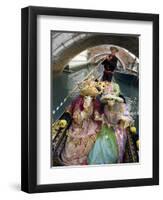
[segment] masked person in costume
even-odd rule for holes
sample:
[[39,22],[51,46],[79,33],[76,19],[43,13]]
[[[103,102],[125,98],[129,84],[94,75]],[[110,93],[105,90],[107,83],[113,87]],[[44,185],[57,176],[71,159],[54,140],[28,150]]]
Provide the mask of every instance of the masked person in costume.
[[61,156],[63,161],[64,165],[82,165],[87,164],[87,158],[88,154],[92,147],[96,139],[98,133],[100,129],[102,118],[102,114],[100,110],[100,102],[95,97],[99,94],[99,90],[95,87],[97,87],[97,83],[94,80],[88,79],[81,85],[80,90],[80,94],[72,103],[69,107],[69,112],[71,113],[72,119],[72,123],[68,130],[67,131],[67,138],[64,149]]
[[133,122],[133,120],[129,113],[127,105],[124,98],[118,94],[118,88],[116,85],[117,89],[115,93],[113,93],[113,91],[107,95],[103,96],[102,99],[105,103],[106,101],[104,108],[104,114],[106,123],[112,127],[114,128],[117,143],[118,147],[118,158],[117,162],[122,164],[125,151],[125,149],[127,138],[127,131],[126,133],[127,127],[129,127]]

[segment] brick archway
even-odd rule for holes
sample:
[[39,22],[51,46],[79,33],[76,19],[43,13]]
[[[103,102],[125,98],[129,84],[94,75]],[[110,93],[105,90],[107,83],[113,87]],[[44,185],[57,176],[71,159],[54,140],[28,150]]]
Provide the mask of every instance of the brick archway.
[[63,71],[64,68],[67,63],[75,56],[86,49],[96,46],[101,45],[105,45],[110,44],[122,47],[122,48],[126,49],[136,56],[139,57],[139,51],[138,46],[139,39],[138,41],[138,36],[132,35],[127,35],[129,36],[123,35],[100,34],[82,33],[72,33],[68,32],[66,33],[56,32],[52,32],[52,67],[54,71],[58,73]]

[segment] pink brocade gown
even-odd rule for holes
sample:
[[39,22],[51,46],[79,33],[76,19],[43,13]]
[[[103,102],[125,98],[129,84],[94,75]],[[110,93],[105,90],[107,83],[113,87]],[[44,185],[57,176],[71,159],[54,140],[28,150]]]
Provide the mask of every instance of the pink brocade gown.
[[65,165],[83,165],[87,164],[87,157],[95,141],[101,125],[101,122],[97,120],[100,115],[99,108],[100,108],[99,103],[94,99],[90,98],[86,99],[80,95],[74,102],[73,101],[70,108],[72,115],[73,121],[67,132],[67,140],[65,144],[65,147],[63,151],[61,156],[62,160]]

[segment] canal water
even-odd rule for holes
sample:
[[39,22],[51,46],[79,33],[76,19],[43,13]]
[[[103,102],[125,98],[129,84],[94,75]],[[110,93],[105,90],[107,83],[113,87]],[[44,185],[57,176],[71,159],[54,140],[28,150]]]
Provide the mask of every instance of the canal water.
[[[55,121],[61,116],[65,109],[71,102],[74,97],[79,94],[78,92],[80,91],[76,90],[75,91],[68,99],[65,99],[77,85],[77,83],[78,83],[83,80],[94,67],[95,66],[91,66],[87,65],[87,66],[73,70],[73,72],[69,73],[68,72],[64,72],[56,77],[55,76],[52,80],[52,101],[51,99],[52,107],[52,121]],[[138,98],[139,94],[138,87],[138,80],[135,80],[135,77],[130,76],[129,74],[124,74],[126,75],[116,73],[114,79],[119,85],[120,87],[121,93],[126,99],[127,104],[130,112],[132,116],[135,121],[135,124],[138,131],[138,109],[139,111],[138,104]],[[96,68],[99,70],[95,70],[96,75],[98,75],[102,74],[103,68],[103,66],[98,67],[100,68]]]

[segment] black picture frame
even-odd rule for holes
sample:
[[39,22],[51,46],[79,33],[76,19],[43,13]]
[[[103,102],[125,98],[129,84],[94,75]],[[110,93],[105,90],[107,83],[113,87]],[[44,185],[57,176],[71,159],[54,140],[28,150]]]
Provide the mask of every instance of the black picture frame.
[[[21,85],[21,190],[30,193],[44,192],[65,191],[72,190],[95,189],[105,188],[126,187],[136,186],[159,185],[159,14],[132,13],[124,12],[103,11],[95,10],[69,9],[63,8],[38,7],[30,6],[30,7],[22,8],[21,15],[21,78],[22,76]],[[137,21],[151,21],[153,24],[153,178],[145,178],[125,180],[102,181],[94,182],[71,183],[57,184],[37,185],[37,15],[47,15],[79,17],[99,18],[108,19],[139,20]]]

